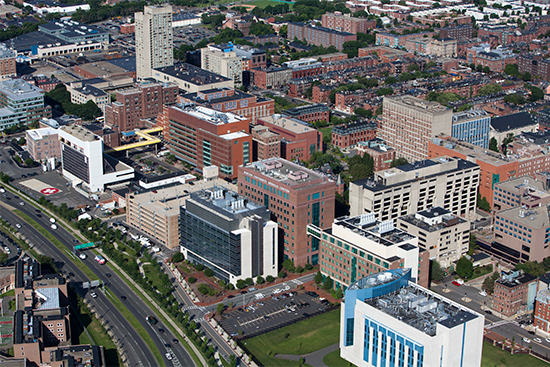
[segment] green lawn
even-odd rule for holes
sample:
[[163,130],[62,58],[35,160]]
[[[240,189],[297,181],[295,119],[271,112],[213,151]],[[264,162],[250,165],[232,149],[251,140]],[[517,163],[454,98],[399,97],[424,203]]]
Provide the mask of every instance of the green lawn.
[[11,290],[6,292],[0,295],[2,296],[0,297],[13,296],[15,295],[15,290],[13,289]]
[[[263,9],[269,5],[274,6],[283,3],[283,2],[268,0],[256,0],[254,1],[248,2],[241,4],[244,5],[254,5]],[[294,4],[288,4],[290,5],[290,9],[292,10]],[[236,6],[240,5],[237,3],[235,3]]]
[[166,286],[164,284],[158,276],[155,276],[155,272],[151,265],[144,265],[142,266],[147,278],[152,281],[154,287],[155,285],[156,289],[162,289]]
[[325,136],[329,136],[327,137],[331,138],[331,133],[334,126],[330,126],[332,127],[327,127],[318,129],[323,135],[323,139]]
[[529,355],[517,354],[513,355],[494,346],[488,342],[484,342],[482,356],[481,367],[515,367],[519,366],[538,367],[548,367],[548,363]]
[[335,310],[288,326],[260,336],[247,340],[245,346],[257,359],[261,365],[268,366],[297,366],[298,362],[271,358],[275,354],[297,354],[295,355],[307,354],[334,344],[339,342],[340,324],[340,310]]
[[323,361],[327,366],[332,367],[349,367],[350,363],[340,357],[340,351],[339,349],[325,355],[323,359]]

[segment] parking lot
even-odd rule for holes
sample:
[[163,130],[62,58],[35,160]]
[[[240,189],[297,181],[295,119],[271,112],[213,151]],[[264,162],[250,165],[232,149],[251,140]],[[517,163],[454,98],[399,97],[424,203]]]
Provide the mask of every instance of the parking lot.
[[306,294],[298,294],[294,292],[276,294],[275,296],[267,295],[270,298],[263,298],[257,299],[244,309],[240,308],[223,314],[225,318],[220,323],[226,332],[233,336],[256,334],[261,334],[272,330],[276,328],[282,327],[321,312],[325,312],[329,307],[328,302],[324,299]]

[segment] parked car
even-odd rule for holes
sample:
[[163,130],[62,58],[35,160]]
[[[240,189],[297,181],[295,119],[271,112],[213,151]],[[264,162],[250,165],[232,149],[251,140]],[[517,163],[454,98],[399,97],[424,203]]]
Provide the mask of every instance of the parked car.
[[531,341],[531,340],[525,337],[524,336],[522,340],[524,340],[522,341],[529,344]]
[[542,343],[542,340],[539,338],[534,338],[533,341],[538,343]]
[[96,293],[92,291],[90,294],[92,298],[97,298],[97,294]]
[[452,281],[452,284],[458,287],[461,285],[460,283],[456,281]]

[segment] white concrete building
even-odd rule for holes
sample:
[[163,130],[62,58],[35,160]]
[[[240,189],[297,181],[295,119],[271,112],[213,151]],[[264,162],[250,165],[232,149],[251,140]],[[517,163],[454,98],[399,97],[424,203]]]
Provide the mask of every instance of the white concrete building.
[[173,65],[173,39],[172,16],[172,7],[168,5],[164,6],[145,6],[144,11],[135,13],[135,32],[136,66],[137,80],[152,77],[152,69],[164,67]]
[[228,44],[226,45],[210,45],[207,47],[201,49],[201,67],[206,70],[233,80],[237,86],[242,85],[242,58],[233,51],[233,44]]
[[376,172],[373,177],[355,181],[350,183],[350,215],[355,216],[372,212],[376,213],[377,219],[384,221],[439,206],[457,215],[468,218],[469,215],[475,213],[477,190],[480,180],[480,168],[477,164],[457,158],[438,157]]
[[191,193],[184,206],[180,207],[180,239],[181,249],[186,259],[194,263],[199,263],[213,270],[216,276],[232,284],[247,278],[265,277],[269,275],[277,277],[278,267],[278,224],[270,220],[270,211],[262,205],[255,203],[233,191],[223,187],[219,186]]
[[98,192],[103,191],[106,185],[121,182],[134,178],[134,169],[104,153],[104,147],[102,138],[79,126],[75,125],[70,125],[57,129],[61,143],[62,171],[63,176],[72,181],[73,187],[82,186],[89,192]]
[[364,277],[352,285],[345,293],[345,300],[341,307],[340,346],[340,356],[357,366],[440,366],[451,367],[480,366],[483,342],[484,316],[459,304],[417,285],[410,281],[410,269],[397,269]]

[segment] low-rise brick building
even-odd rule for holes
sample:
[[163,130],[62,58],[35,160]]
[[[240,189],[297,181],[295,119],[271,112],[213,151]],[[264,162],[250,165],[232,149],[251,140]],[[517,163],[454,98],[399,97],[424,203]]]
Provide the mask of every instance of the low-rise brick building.
[[322,26],[327,28],[339,31],[347,32],[355,34],[360,33],[367,33],[368,30],[376,28],[376,21],[365,18],[351,17],[350,14],[343,14],[338,11],[332,13],[327,13],[323,14],[321,20]]
[[332,144],[341,148],[347,148],[358,143],[370,140],[376,138],[377,124],[374,122],[365,121],[347,125],[342,125],[334,127],[331,134],[331,140]]
[[369,154],[373,158],[374,164],[374,172],[379,171],[390,168],[392,162],[395,158],[396,153],[394,149],[390,147],[381,139],[377,138],[367,141],[357,142],[356,149],[358,155],[364,156],[364,154]]
[[273,89],[285,87],[292,78],[292,69],[284,67],[280,67],[272,65],[264,68],[255,68],[251,69],[251,85],[255,86],[261,89]]
[[285,110],[283,113],[284,115],[304,121],[309,122],[326,121],[330,121],[330,109],[326,106],[322,104],[316,104],[310,105],[300,106]]
[[326,48],[333,46],[342,51],[345,42],[358,40],[356,34],[345,32],[336,31],[328,28],[316,26],[312,26],[302,23],[296,22],[288,24],[288,38],[293,40],[295,37],[299,40],[305,40],[310,44],[321,46]]
[[519,312],[524,312],[533,310],[537,287],[537,278],[520,270],[507,272],[503,272],[500,278],[495,281],[493,296],[493,310],[504,316],[513,316]]
[[270,131],[268,126],[260,125],[256,125],[251,129],[253,149],[253,161],[262,160],[274,157],[281,157],[281,136],[273,131]]

